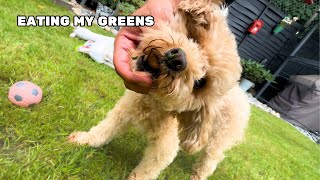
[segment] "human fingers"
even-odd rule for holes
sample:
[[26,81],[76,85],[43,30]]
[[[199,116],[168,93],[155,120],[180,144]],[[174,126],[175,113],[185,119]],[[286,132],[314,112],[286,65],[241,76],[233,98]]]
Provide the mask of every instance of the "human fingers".
[[115,41],[114,59],[114,63],[116,71],[123,80],[128,83],[137,85],[149,88],[152,84],[152,80],[149,74],[145,73],[137,73],[133,72],[130,65],[131,57],[130,53],[129,52],[130,49],[134,49],[136,46],[135,41],[137,41],[134,36],[130,33],[127,33],[124,29],[117,37]]
[[132,83],[127,83],[129,82],[124,81],[125,87],[130,90],[143,94],[146,94],[150,91],[151,87],[145,87],[137,85]]

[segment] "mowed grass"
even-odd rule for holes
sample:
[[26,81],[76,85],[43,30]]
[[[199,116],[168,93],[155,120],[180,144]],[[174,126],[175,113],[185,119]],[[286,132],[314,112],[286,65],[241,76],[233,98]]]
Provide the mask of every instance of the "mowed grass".
[[[100,148],[80,147],[67,143],[67,135],[76,130],[87,130],[99,122],[114,105],[124,91],[122,81],[111,68],[95,63],[87,56],[75,51],[75,47],[85,42],[68,36],[72,31],[72,27],[16,27],[16,15],[73,15],[65,9],[57,6],[48,0],[32,0],[28,1],[12,0],[8,1],[0,0],[0,129],[0,179],[125,179],[142,158],[143,151],[147,144],[146,138],[132,127],[128,132],[118,137],[109,144]],[[227,152],[226,159],[218,167],[214,175],[208,179],[316,179],[320,177],[320,147],[309,140],[286,123],[254,107],[244,143]],[[12,105],[7,98],[8,89],[13,83],[22,80],[29,80],[42,87],[44,96],[40,104],[31,108],[22,108]],[[180,152],[172,164],[161,173],[159,179],[188,179],[193,164],[199,155],[190,155]],[[92,27],[91,30],[107,35],[111,35],[97,27]]]

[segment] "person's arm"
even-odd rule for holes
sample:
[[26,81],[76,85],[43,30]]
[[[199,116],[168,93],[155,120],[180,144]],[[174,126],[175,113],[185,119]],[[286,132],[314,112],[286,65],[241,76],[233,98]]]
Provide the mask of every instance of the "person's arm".
[[[125,87],[129,89],[139,93],[146,93],[150,90],[152,86],[152,82],[151,75],[147,73],[143,72],[133,72],[130,65],[131,58],[129,52],[130,49],[135,49],[139,43],[138,38],[143,31],[143,27],[123,27],[119,32],[116,37],[115,41],[114,58],[114,63],[117,74],[124,80]],[[149,0],[141,8],[136,11],[133,15],[144,15],[142,16],[153,15],[156,25],[159,20],[168,21],[173,17],[173,13],[177,6],[180,0],[161,0],[163,1],[155,0]]]

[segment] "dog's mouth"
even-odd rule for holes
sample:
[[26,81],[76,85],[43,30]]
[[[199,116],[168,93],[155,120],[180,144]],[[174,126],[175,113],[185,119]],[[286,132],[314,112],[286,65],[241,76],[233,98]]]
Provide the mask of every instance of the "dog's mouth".
[[143,55],[138,58],[136,63],[137,71],[141,71],[150,73],[154,79],[160,76],[160,64],[161,60],[152,61],[151,58],[146,55]]
[[158,52],[152,52],[147,55],[146,54],[142,55],[138,58],[136,63],[137,71],[142,71],[150,73],[154,79],[158,78],[161,74],[162,73],[168,73],[172,72],[174,73],[181,72],[186,69],[187,64],[185,52],[182,49],[178,48],[174,48],[169,50],[162,55]]

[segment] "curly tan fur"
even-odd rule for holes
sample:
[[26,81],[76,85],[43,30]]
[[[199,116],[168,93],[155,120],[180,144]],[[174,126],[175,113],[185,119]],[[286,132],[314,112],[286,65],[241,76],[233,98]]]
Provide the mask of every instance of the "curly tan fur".
[[[74,132],[69,137],[69,141],[97,147],[110,142],[112,138],[124,130],[130,124],[136,125],[146,132],[149,144],[145,151],[145,155],[138,166],[132,172],[128,179],[155,179],[161,171],[173,161],[180,147],[186,152],[193,153],[203,149],[202,155],[194,167],[191,179],[205,179],[213,173],[218,163],[224,159],[224,151],[229,149],[242,139],[249,118],[250,110],[249,105],[244,93],[237,87],[241,72],[240,59],[237,52],[234,37],[228,28],[226,21],[219,6],[208,0],[197,1],[193,0],[181,1],[174,20],[170,23],[162,22],[157,29],[148,29],[141,37],[141,42],[138,48],[132,51],[133,56],[141,57],[146,56],[151,67],[158,69],[160,73],[154,80],[155,86],[148,95],[138,94],[128,90],[109,113],[106,118],[87,132]],[[161,61],[164,53],[173,48],[179,48],[185,51],[187,64],[186,69],[180,72],[170,72]],[[194,81],[205,77],[206,82],[205,86],[198,89],[194,88]],[[137,69],[137,60],[132,60],[132,69]]]

